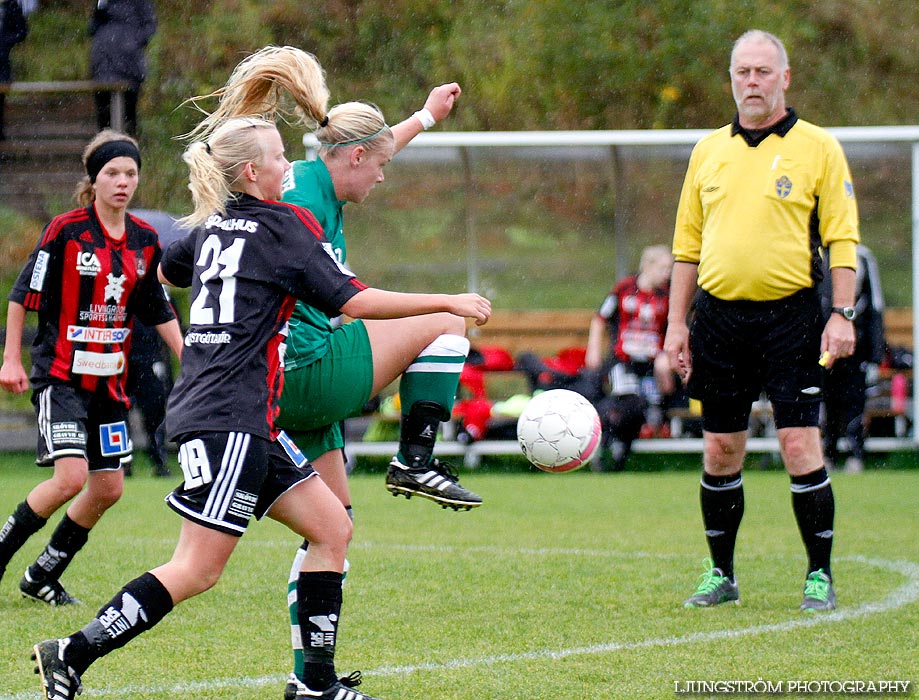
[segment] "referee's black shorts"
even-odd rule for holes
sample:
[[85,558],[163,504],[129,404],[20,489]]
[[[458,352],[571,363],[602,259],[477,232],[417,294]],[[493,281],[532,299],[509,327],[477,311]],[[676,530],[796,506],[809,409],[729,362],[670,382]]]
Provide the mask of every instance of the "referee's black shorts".
[[824,324],[818,296],[814,289],[804,289],[786,298],[768,301],[723,301],[703,291],[695,299],[690,327],[690,348],[692,359],[692,371],[688,386],[689,395],[702,403],[703,429],[717,434],[747,430],[752,403],[764,390],[772,405],[776,428],[818,426],[823,377],[818,362]]

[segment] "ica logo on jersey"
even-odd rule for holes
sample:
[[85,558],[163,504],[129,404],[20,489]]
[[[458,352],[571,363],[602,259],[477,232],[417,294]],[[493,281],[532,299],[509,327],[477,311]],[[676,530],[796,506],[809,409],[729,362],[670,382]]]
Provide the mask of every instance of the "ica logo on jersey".
[[80,275],[89,276],[94,276],[101,272],[101,265],[95,253],[81,251],[77,253],[76,268]]

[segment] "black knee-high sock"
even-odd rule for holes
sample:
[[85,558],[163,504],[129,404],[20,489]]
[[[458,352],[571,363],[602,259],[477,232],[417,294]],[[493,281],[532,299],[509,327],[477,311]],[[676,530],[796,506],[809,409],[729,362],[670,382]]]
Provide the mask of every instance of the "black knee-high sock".
[[700,500],[705,532],[714,566],[730,579],[734,581],[734,553],[737,535],[744,512],[744,496],[742,476],[740,472],[726,476],[714,476],[703,472],[700,490]]
[[130,641],[155,625],[173,609],[173,603],[169,592],[153,574],[147,572],[125,585],[113,599],[99,610],[96,617],[80,631],[68,638],[66,660],[80,676],[97,659],[125,645]]
[[304,665],[302,681],[312,690],[324,690],[332,686],[337,680],[334,664],[334,658],[338,625],[342,601],[342,574],[335,572],[326,571],[322,572],[301,572],[297,583],[298,605],[297,613],[303,643]]
[[399,445],[399,454],[407,466],[424,466],[431,460],[438,430],[440,423],[449,419],[450,414],[444,407],[437,403],[430,401],[416,401],[411,407],[408,414],[402,416]]
[[52,535],[48,544],[43,552],[28,569],[29,578],[33,581],[50,580],[58,580],[72,560],[75,555],[87,542],[90,530],[75,523],[66,513]]
[[38,515],[32,510],[26,501],[22,501],[0,529],[0,577],[3,571],[13,556],[33,534],[39,530],[46,524],[47,520]]
[[831,577],[830,563],[833,540],[833,530],[835,511],[835,501],[828,473],[825,468],[821,468],[804,476],[791,477],[791,488],[793,509],[809,559],[808,573],[821,569]]

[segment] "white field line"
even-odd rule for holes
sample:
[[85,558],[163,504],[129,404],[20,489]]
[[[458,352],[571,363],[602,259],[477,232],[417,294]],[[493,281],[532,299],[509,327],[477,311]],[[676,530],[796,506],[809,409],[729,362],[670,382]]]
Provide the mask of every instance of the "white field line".
[[[549,649],[524,653],[462,658],[442,662],[397,666],[384,666],[364,672],[365,676],[390,676],[421,672],[490,666],[502,663],[545,659],[552,660],[581,655],[590,655],[653,648],[661,648],[786,632],[802,628],[851,620],[891,611],[919,601],[919,564],[902,560],[897,561],[857,556],[842,556],[835,560],[853,562],[901,574],[907,581],[879,601],[839,609],[834,612],[803,616],[784,622],[650,639],[626,643],[617,642],[564,649]],[[282,684],[287,676],[271,676],[228,678],[210,681],[177,683],[157,686],[130,685],[119,688],[86,689],[81,697],[128,697],[133,693],[153,693],[192,694],[229,688],[256,688]],[[602,556],[648,558],[659,555],[579,549],[504,549],[496,547],[471,547],[462,550],[484,550],[515,554],[579,554],[583,556]],[[39,691],[0,695],[0,700],[36,700]],[[429,549],[444,550],[461,548],[442,547],[406,546],[392,549]]]

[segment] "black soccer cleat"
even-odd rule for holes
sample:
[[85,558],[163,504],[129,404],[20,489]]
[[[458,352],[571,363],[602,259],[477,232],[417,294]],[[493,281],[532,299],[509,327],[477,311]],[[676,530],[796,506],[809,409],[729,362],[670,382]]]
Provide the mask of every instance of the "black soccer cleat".
[[19,588],[23,597],[46,603],[52,606],[82,605],[82,601],[66,592],[60,582],[55,579],[51,579],[40,581],[33,581],[27,570],[20,582]]
[[44,700],[72,700],[83,691],[79,676],[65,661],[65,652],[69,643],[69,639],[53,639],[41,642],[33,646],[31,658],[37,663],[33,671],[41,677],[41,687]]
[[345,677],[341,678],[328,689],[321,691],[314,691],[309,688],[292,672],[285,688],[284,700],[293,700],[311,698],[322,700],[376,700],[370,696],[353,689],[362,683],[361,671],[356,671]]
[[295,700],[299,688],[304,687],[295,674],[291,672],[288,677],[288,681],[285,687],[284,694],[284,700]]
[[459,485],[457,470],[451,465],[432,458],[427,465],[410,467],[403,464],[397,457],[392,457],[386,477],[386,487],[394,496],[403,495],[408,499],[415,495],[430,499],[445,508],[470,510],[483,504],[480,496]]

